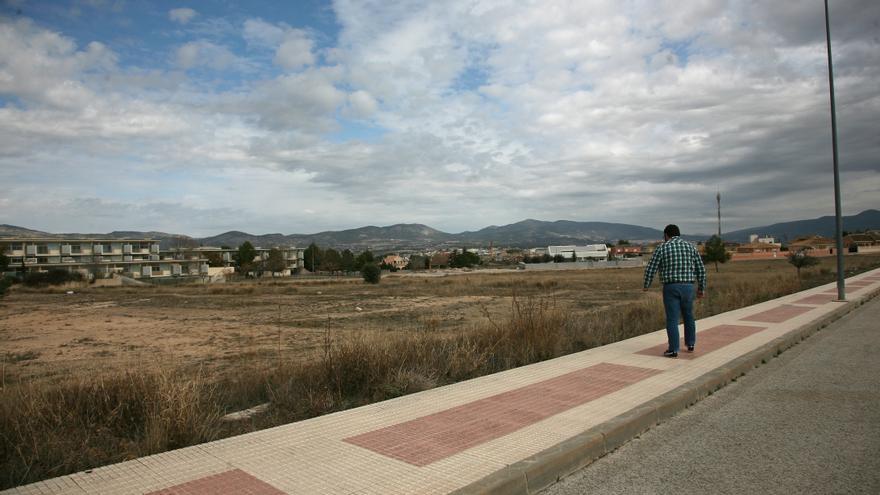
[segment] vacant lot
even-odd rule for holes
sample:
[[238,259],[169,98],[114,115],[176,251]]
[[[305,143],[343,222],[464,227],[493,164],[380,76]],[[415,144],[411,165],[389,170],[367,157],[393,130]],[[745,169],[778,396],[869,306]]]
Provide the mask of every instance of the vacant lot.
[[0,303],[0,343],[5,355],[5,383],[46,378],[92,370],[122,369],[153,361],[179,365],[209,364],[214,369],[242,359],[277,359],[279,351],[285,359],[308,359],[321,349],[329,331],[336,340],[354,333],[364,335],[424,332],[450,334],[506,316],[510,310],[513,297],[526,298],[536,296],[550,299],[560,309],[575,313],[649,297],[638,290],[642,271],[626,270],[491,273],[470,272],[438,277],[385,276],[379,285],[366,285],[359,279],[304,280],[288,279],[234,282],[220,285],[160,287],[73,289],[73,295],[63,291],[17,290]]
[[[386,276],[379,285],[368,285],[357,279],[302,280],[290,279],[233,282],[221,285],[160,287],[90,288],[67,290],[17,290],[0,302],[0,346],[3,356],[1,385],[91,372],[140,368],[146,363],[188,367],[199,364],[221,372],[228,366],[267,360],[308,360],[321,353],[329,335],[335,342],[355,334],[362,337],[425,332],[449,335],[502,320],[510,314],[513,299],[542,299],[570,317],[640,300],[657,300],[660,291],[640,292],[643,269],[614,269],[541,272],[482,273],[478,271],[435,277]],[[731,291],[777,294],[799,288],[794,269],[784,261],[760,261],[725,264],[718,274],[709,266],[710,296],[701,306],[703,315],[737,305],[748,294],[738,294],[731,300]],[[823,264],[805,273],[805,284],[832,281],[833,259],[823,259]],[[878,257],[848,257],[848,267],[868,266],[878,262]]]

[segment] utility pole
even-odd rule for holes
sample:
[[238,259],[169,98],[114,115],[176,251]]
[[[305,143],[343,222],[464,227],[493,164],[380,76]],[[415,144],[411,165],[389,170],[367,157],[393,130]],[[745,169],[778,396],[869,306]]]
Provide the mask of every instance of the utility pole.
[[839,301],[845,301],[845,293],[844,270],[842,228],[840,182],[838,160],[838,148],[836,114],[833,78],[833,72],[828,1],[824,0],[827,54],[830,98],[832,133],[833,167],[836,227],[837,273],[837,289]]
[[720,240],[721,237],[721,208],[720,191],[719,189],[716,195],[717,206],[718,226],[718,232],[717,234]]

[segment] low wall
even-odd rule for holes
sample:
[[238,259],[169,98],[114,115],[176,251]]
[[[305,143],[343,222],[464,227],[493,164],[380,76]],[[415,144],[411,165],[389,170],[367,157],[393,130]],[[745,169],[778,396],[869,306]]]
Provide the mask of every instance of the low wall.
[[608,261],[591,261],[579,262],[543,263],[525,264],[525,269],[529,271],[556,270],[596,269],[621,268],[628,268],[641,267],[645,265],[645,261],[641,258],[631,258],[633,259]]
[[778,259],[782,259],[786,258],[786,253],[782,252],[757,252],[755,253],[732,253],[731,261],[757,260]]
[[880,253],[880,245],[876,246],[858,246],[857,249],[857,253],[859,254],[874,253]]

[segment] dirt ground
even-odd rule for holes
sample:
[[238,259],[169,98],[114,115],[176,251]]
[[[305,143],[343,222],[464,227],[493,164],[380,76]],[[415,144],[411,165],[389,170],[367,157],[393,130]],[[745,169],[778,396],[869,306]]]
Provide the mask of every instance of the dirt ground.
[[644,297],[638,289],[641,270],[587,270],[533,273],[528,271],[459,273],[452,276],[411,276],[393,274],[384,277],[379,285],[364,284],[360,279],[342,278],[320,280],[295,278],[200,285],[94,288],[86,287],[62,290],[17,288],[0,301],[0,346],[2,357],[0,379],[5,383],[18,380],[47,379],[66,374],[142,365],[146,362],[218,365],[226,361],[257,356],[268,357],[283,353],[286,359],[297,358],[308,359],[321,349],[328,335],[334,338],[357,333],[408,332],[414,331],[453,332],[471,325],[488,324],[490,319],[503,318],[509,313],[513,297],[549,297],[561,308],[582,310]]
[[[152,363],[222,367],[247,359],[309,359],[321,352],[328,338],[339,339],[358,334],[405,332],[454,332],[476,325],[486,325],[510,315],[513,298],[547,298],[562,311],[581,312],[660,295],[656,292],[641,292],[642,268],[554,271],[475,271],[446,276],[408,276],[403,273],[384,276],[379,285],[366,284],[358,278],[310,279],[294,278],[231,282],[223,284],[102,288],[81,287],[69,290],[17,288],[0,301],[0,386],[20,381],[50,380],[67,375],[140,367]],[[770,270],[794,274],[794,269],[783,260],[732,263],[725,266],[719,278],[709,266],[710,283]]]

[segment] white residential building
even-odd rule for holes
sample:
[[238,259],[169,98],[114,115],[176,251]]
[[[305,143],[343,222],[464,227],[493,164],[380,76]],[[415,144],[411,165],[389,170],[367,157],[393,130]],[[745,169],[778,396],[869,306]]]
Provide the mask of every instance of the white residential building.
[[84,274],[101,278],[119,274],[135,278],[144,278],[206,275],[208,266],[207,259],[194,254],[184,257],[160,251],[160,242],[150,239],[65,238],[0,238],[0,249],[10,258],[9,271],[20,274],[57,269],[73,272],[78,271]]
[[593,245],[577,246],[573,245],[559,246],[548,246],[547,252],[552,258],[560,254],[565,260],[570,260],[574,257],[575,261],[586,261],[605,260],[608,256],[608,247],[604,244],[595,244]]
[[756,234],[751,234],[749,237],[749,243],[754,244],[754,243],[771,244],[777,244],[774,238],[769,236],[761,237]]

